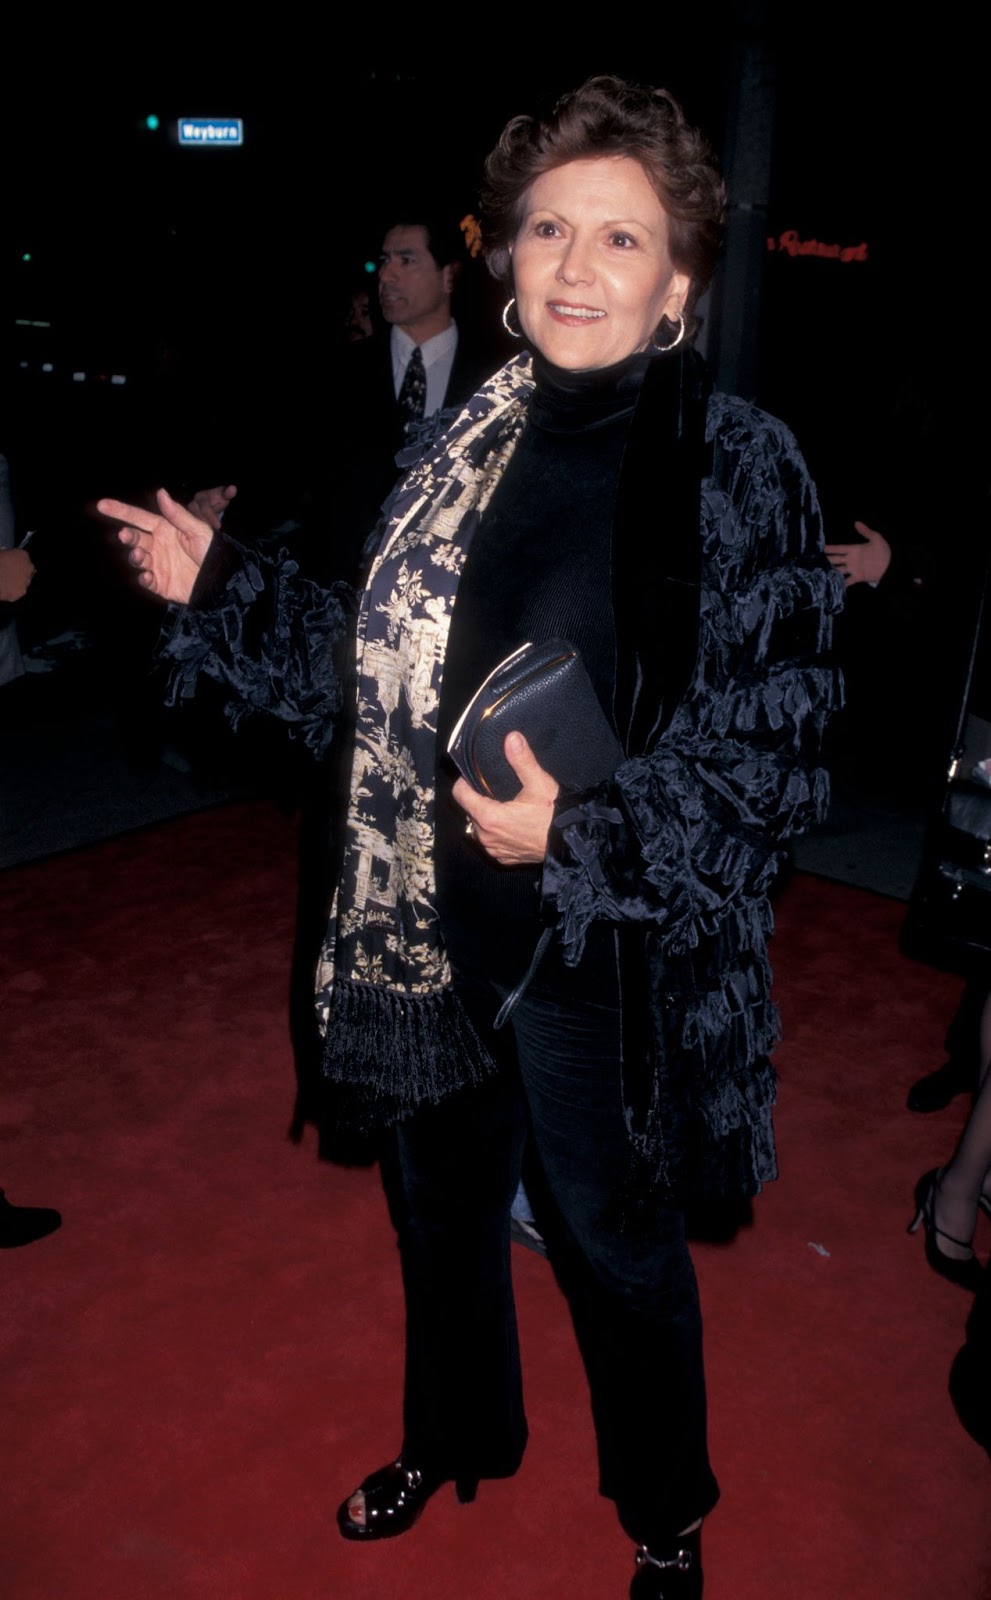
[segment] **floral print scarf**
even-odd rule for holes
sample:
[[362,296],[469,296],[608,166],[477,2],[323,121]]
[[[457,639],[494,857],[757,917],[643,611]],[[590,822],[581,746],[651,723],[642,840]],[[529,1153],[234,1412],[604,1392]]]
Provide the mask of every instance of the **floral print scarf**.
[[453,992],[435,904],[434,835],[435,779],[439,756],[436,727],[448,633],[459,580],[474,531],[522,433],[531,386],[529,358],[521,356],[500,371],[473,398],[456,423],[400,484],[388,506],[384,535],[369,572],[357,623],[357,713],[342,872],[317,975],[317,1018],[325,1040],[324,1071],[357,1101],[350,1120],[369,1126],[397,1120],[417,1107],[485,1077],[494,1066]]

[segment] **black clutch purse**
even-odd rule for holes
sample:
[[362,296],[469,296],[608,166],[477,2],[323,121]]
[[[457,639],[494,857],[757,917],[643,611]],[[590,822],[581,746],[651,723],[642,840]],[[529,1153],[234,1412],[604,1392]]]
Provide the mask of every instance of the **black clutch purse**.
[[611,775],[624,759],[624,751],[600,704],[578,651],[568,641],[556,638],[537,644],[528,643],[504,660],[489,674],[462,714],[449,739],[448,752],[462,775],[477,792],[503,802],[514,798],[522,786],[502,751],[506,735],[513,730],[523,734],[540,764],[567,792],[589,788]]

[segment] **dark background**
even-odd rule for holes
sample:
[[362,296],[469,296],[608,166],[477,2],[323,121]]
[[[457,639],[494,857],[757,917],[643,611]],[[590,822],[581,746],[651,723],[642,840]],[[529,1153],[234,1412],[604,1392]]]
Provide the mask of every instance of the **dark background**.
[[[315,407],[332,407],[331,375],[344,295],[376,252],[396,193],[435,192],[457,216],[475,210],[482,160],[509,114],[543,108],[595,70],[669,85],[725,157],[737,209],[757,213],[769,237],[791,228],[804,240],[868,245],[868,261],[849,263],[767,254],[747,334],[757,345],[757,365],[736,386],[810,433],[828,412],[839,426],[869,391],[873,416],[890,404],[909,370],[928,378],[941,350],[974,333],[959,326],[959,288],[948,278],[945,241],[971,224],[951,215],[977,157],[957,78],[929,42],[869,31],[871,8],[841,5],[805,7],[803,24],[783,22],[772,6],[711,6],[692,28],[675,23],[636,45],[525,50],[514,18],[485,25],[422,20],[409,50],[345,49],[312,73],[316,40],[274,38],[217,74],[181,71],[137,96],[132,88],[36,101],[22,84],[16,110],[5,102],[5,279],[3,430],[55,491],[68,460],[107,492],[105,472],[181,476],[224,451],[261,405],[271,416],[303,397]],[[241,149],[179,149],[174,122],[189,114],[244,117],[246,142]],[[162,437],[150,440],[132,422],[152,394],[168,392]],[[766,146],[738,172],[731,156],[747,145],[757,109],[767,122]],[[757,65],[757,100],[735,104],[741,72]],[[424,47],[425,27],[444,29],[444,49]],[[106,393],[114,372],[127,375],[127,393]],[[68,436],[77,427],[87,435],[86,462]],[[12,326],[16,318],[52,322],[51,330]],[[149,111],[161,118],[156,133],[143,126]],[[820,439],[801,437],[808,452],[820,454]],[[731,376],[737,351],[721,351]],[[74,370],[86,370],[87,384],[71,384]]]
[[[3,324],[0,348],[0,448],[9,456],[21,528],[37,525],[38,581],[19,616],[28,647],[60,627],[83,626],[104,660],[125,669],[148,653],[158,613],[132,589],[111,536],[89,509],[98,495],[140,496],[162,482],[181,495],[210,482],[292,474],[300,433],[326,440],[326,472],[334,473],[334,410],[347,401],[335,381],[346,297],[375,255],[396,194],[436,193],[456,217],[476,209],[482,160],[510,114],[540,110],[595,71],[669,86],[719,149],[731,184],[730,246],[713,294],[702,343],[720,381],[781,416],[795,429],[819,485],[830,539],[846,539],[856,515],[885,531],[900,556],[902,579],[889,596],[853,596],[841,640],[868,719],[860,738],[882,769],[912,733],[928,653],[947,655],[946,620],[985,540],[982,414],[971,393],[983,366],[983,307],[975,308],[968,254],[986,143],[964,88],[964,67],[979,41],[954,36],[949,49],[894,28],[886,11],[843,3],[796,9],[744,3],[711,6],[691,22],[556,18],[557,32],[596,34],[592,46],[554,46],[528,38],[522,14],[375,14],[328,45],[288,26],[208,55],[191,34],[174,70],[105,74],[86,45],[69,95],[39,94],[38,57],[25,52],[3,105]],[[174,124],[183,115],[242,116],[246,142],[241,149],[179,149]],[[828,244],[867,246],[867,260],[844,262],[767,250],[785,230]],[[502,299],[477,261],[467,267],[472,309],[494,321]]]

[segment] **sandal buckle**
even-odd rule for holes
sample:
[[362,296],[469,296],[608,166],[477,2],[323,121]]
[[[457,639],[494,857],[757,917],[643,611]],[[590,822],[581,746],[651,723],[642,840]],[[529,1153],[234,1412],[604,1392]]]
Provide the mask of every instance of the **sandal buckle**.
[[685,1548],[679,1548],[675,1557],[667,1560],[661,1560],[654,1556],[646,1545],[639,1545],[636,1550],[635,1561],[638,1568],[648,1564],[662,1570],[677,1570],[682,1573],[691,1570],[692,1560],[692,1551]]

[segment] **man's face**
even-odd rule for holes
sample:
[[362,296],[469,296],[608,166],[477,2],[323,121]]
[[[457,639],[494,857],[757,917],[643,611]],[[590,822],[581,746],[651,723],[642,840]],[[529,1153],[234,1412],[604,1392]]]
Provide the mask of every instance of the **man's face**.
[[443,331],[451,323],[450,306],[454,271],[453,266],[438,267],[429,249],[424,226],[405,226],[392,227],[386,234],[379,262],[379,296],[383,317],[388,322],[399,326],[419,344]]

